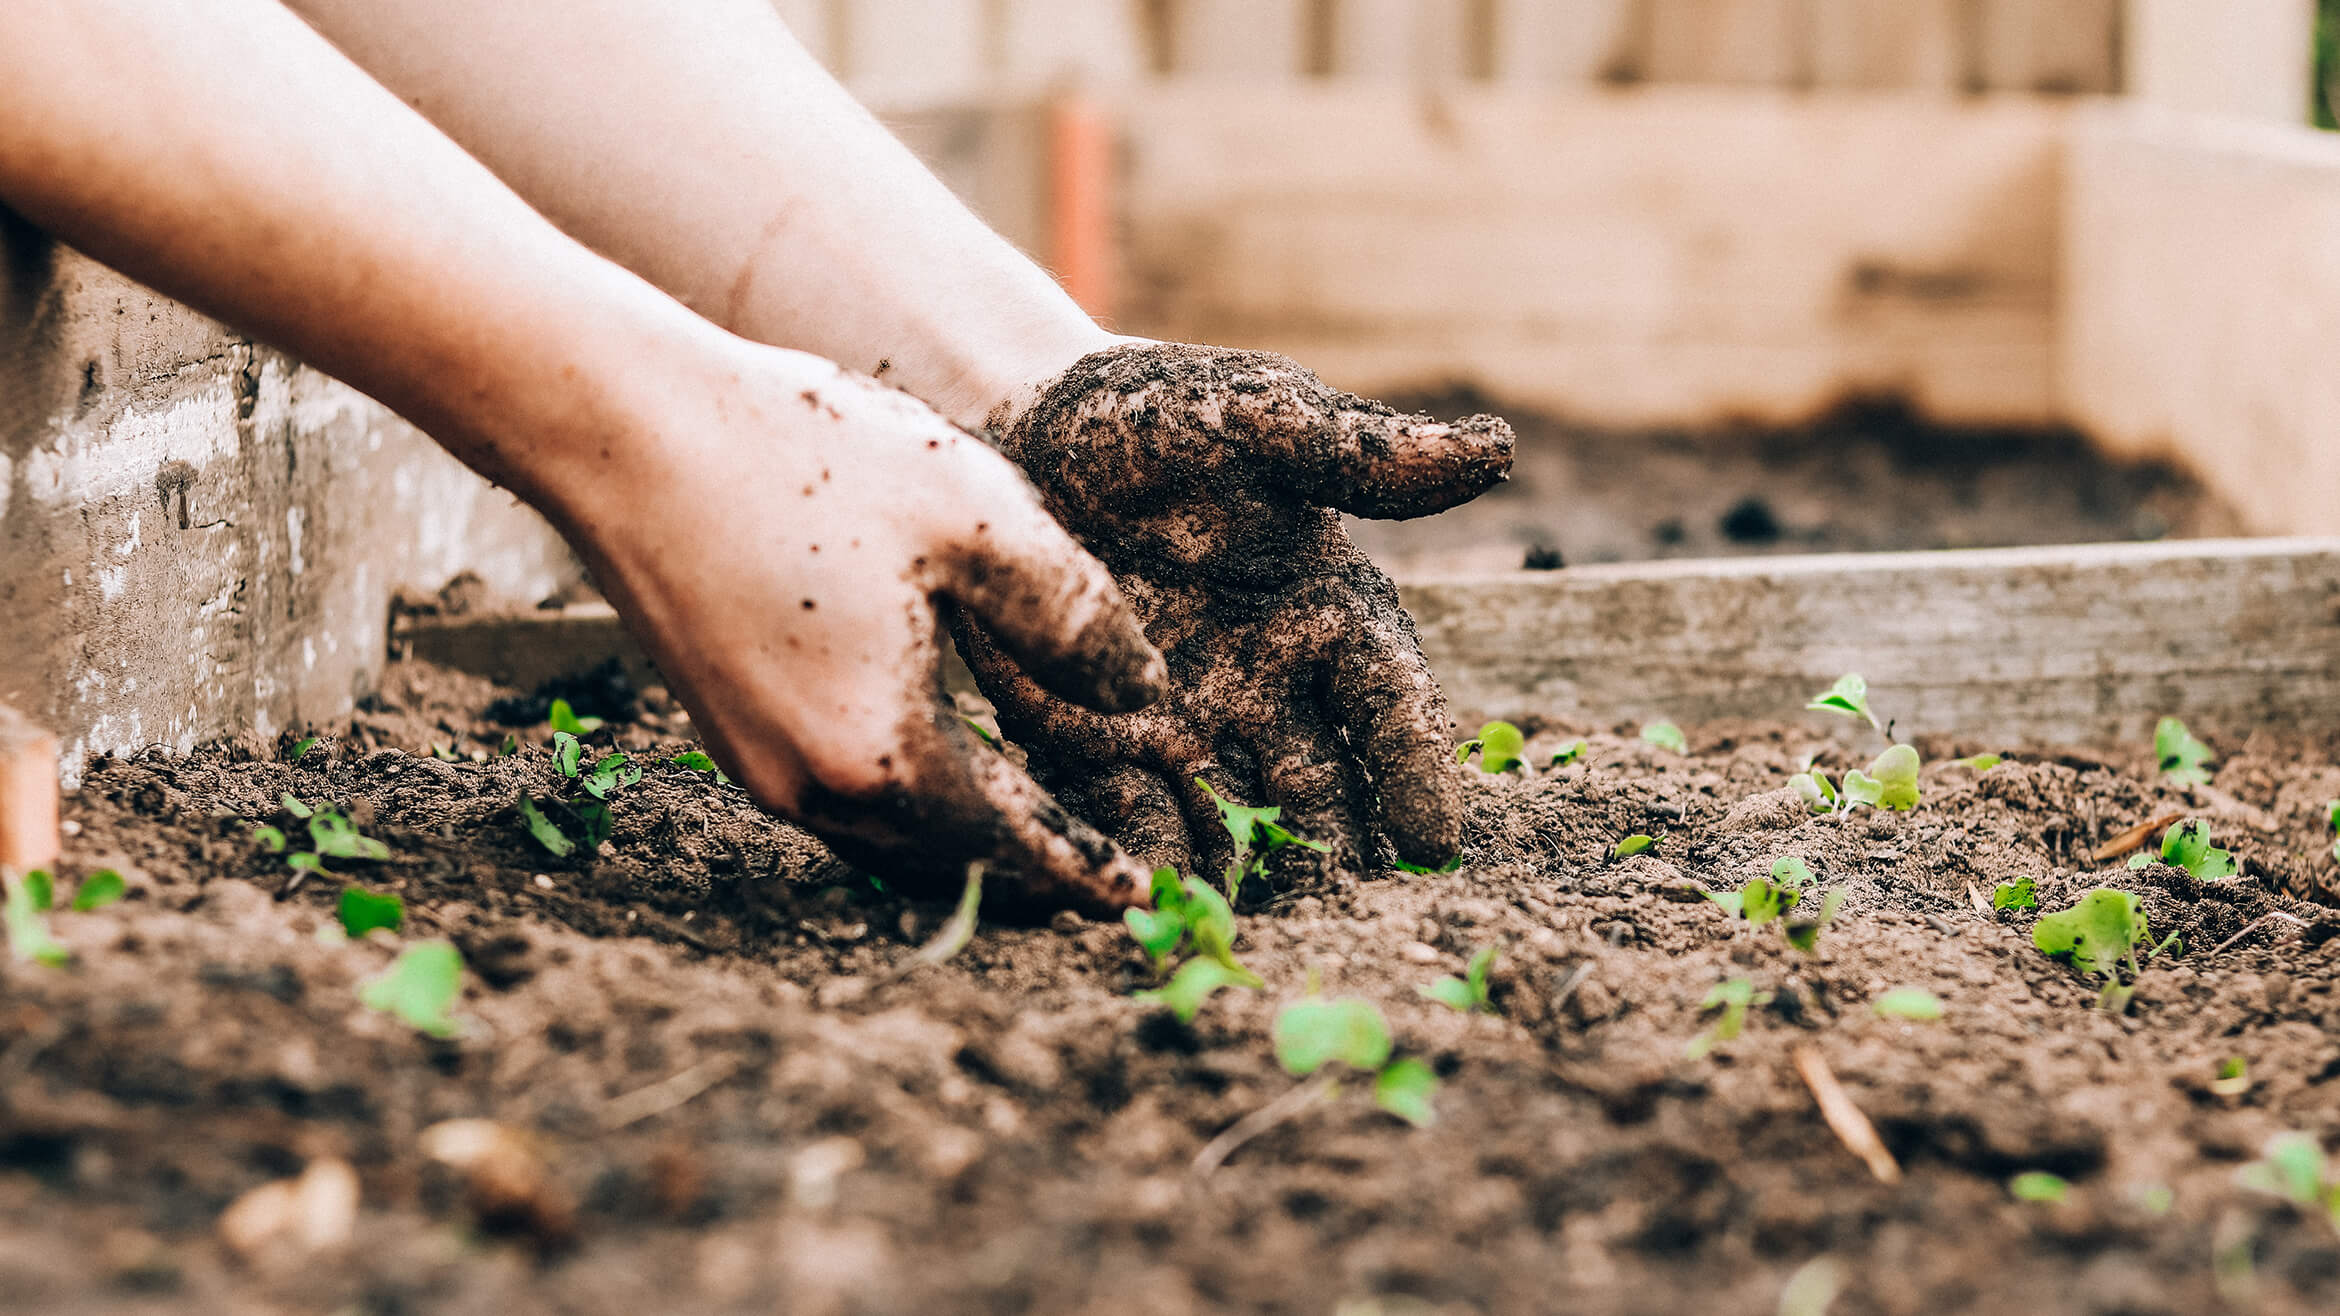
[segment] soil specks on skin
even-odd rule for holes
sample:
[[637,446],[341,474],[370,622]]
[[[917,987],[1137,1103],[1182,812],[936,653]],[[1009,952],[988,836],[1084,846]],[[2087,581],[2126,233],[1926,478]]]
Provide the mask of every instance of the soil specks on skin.
[[[1491,1311],[1770,1311],[1792,1271],[1824,1251],[1844,1263],[1847,1310],[2217,1311],[2211,1238],[2248,1231],[2262,1312],[2329,1310],[2340,1247],[2328,1225],[2237,1188],[2232,1175],[2277,1130],[2340,1135],[2340,925],[2333,899],[2323,818],[2338,744],[2262,734],[2220,762],[2214,806],[2158,784],[2143,750],[2024,756],[1986,774],[1930,766],[1915,813],[1816,817],[1780,806],[1786,775],[1829,741],[1786,726],[1691,727],[1691,755],[1650,752],[1629,728],[1537,727],[1531,751],[1588,735],[1587,763],[1537,777],[1462,777],[1463,868],[1417,877],[1302,876],[1242,920],[1238,952],[1269,986],[1217,994],[1189,1026],[1129,999],[1153,972],[1117,924],[985,925],[955,959],[897,974],[949,908],[886,891],[708,776],[665,761],[690,743],[661,691],[634,693],[590,743],[637,755],[646,776],[616,797],[610,845],[556,861],[520,829],[517,797],[556,789],[544,730],[476,716],[506,691],[402,665],[384,696],[294,764],[256,742],[95,763],[69,804],[68,878],[111,865],[130,879],[127,900],[50,920],[76,964],[0,970],[0,1306],[111,1311],[143,1301],[328,1310],[399,1298],[442,1310],[1095,1309],[1138,1299],[1160,1310],[1322,1311],[1349,1299]],[[1326,993],[1366,997],[1444,1078],[1437,1126],[1417,1132],[1376,1111],[1354,1083],[1243,1146],[1200,1187],[1185,1168],[1212,1137],[1292,1088],[1269,1043],[1275,1015],[1314,974]],[[2147,967],[2128,1017],[2095,1012],[2093,987],[2030,946],[2031,912],[1978,912],[1968,893],[2023,875],[2052,910],[2099,884],[2130,890],[2187,948]],[[356,1243],[281,1266],[241,1262],[215,1231],[228,1204],[317,1167],[357,1177]],[[393,852],[274,901],[282,864],[248,838],[284,794],[346,808]],[[444,937],[467,958],[460,1038],[432,1041],[355,1003],[404,942]],[[1698,890],[1734,890],[1787,854],[1848,898],[1812,956],[1728,917]],[[2247,874],[2231,884],[2085,859],[2104,838],[2172,806],[2205,815]],[[1828,1132],[1789,1056],[1816,1047],[1907,1176],[1888,1188]],[[325,934],[345,880],[404,895],[409,927],[351,944]],[[1710,987],[1741,976],[1770,997],[1709,1060],[1685,1059]],[[1492,1015],[1460,1015],[1417,991],[1493,944]],[[2038,1169],[2072,1181],[2061,1207],[2013,1201],[2007,1178]],[[1880,1017],[1871,1003],[1905,986],[1942,1000],[1938,1022]],[[1617,839],[1663,833],[1653,853],[1611,861]],[[2212,1088],[2230,1057],[2248,1059],[2247,1090]]]

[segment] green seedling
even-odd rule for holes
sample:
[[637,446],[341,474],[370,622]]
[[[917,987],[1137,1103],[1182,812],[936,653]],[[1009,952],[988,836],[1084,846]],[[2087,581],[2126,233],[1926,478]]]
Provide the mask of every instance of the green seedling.
[[554,768],[565,780],[564,789],[576,793],[539,799],[523,796],[516,807],[527,832],[555,858],[566,858],[580,851],[591,855],[608,838],[615,824],[609,797],[640,782],[644,769],[623,752],[611,752],[586,764],[582,743],[573,732],[556,731],[553,740]]
[[1996,753],[1986,753],[1952,761],[1953,765],[1967,768],[1980,773],[1989,771],[2005,761],[2004,756]]
[[2027,1171],[2013,1177],[2008,1185],[2011,1195],[2020,1201],[2052,1205],[2065,1202],[2071,1185],[2060,1176],[2044,1171]]
[[1843,801],[1898,811],[1908,811],[1916,806],[1920,798],[1918,779],[1921,760],[1916,750],[1908,745],[1893,745],[1879,755],[1865,770],[1853,769],[1845,774],[1841,796]]
[[582,717],[576,714],[569,702],[562,698],[556,698],[551,701],[548,712],[548,722],[555,732],[580,737],[588,735],[604,726],[605,720],[598,717]]
[[1769,991],[1757,992],[1750,978],[1738,977],[1719,983],[1707,993],[1700,1006],[1701,1012],[1720,1009],[1721,1013],[1711,1025],[1685,1047],[1685,1057],[1691,1060],[1702,1059],[1717,1047],[1735,1041],[1742,1033],[1747,1016],[1751,1008],[1768,1004],[1773,998]]
[[448,744],[434,742],[431,747],[432,757],[441,761],[450,763],[459,761],[458,756]]
[[710,756],[700,751],[688,751],[672,758],[671,762],[692,771],[712,776],[718,786],[727,786],[734,783],[720,768]]
[[287,762],[299,763],[318,742],[320,737],[313,735],[304,738],[295,743],[289,753]]
[[1374,1077],[1375,1103],[1383,1110],[1422,1128],[1436,1119],[1432,1101],[1439,1081],[1428,1065],[1418,1059],[1391,1059],[1392,1043],[1387,1024],[1377,1006],[1359,999],[1323,1000],[1311,997],[1290,1005],[1279,1014],[1273,1031],[1277,1060],[1294,1078],[1305,1078],[1332,1062]]
[[92,873],[80,885],[71,903],[71,909],[76,912],[89,912],[116,902],[123,898],[127,891],[126,882],[120,873],[111,869],[100,869]]
[[449,1011],[461,993],[462,957],[455,947],[446,941],[433,940],[410,944],[384,973],[368,981],[361,988],[360,999],[365,1008],[393,1015],[426,1035],[444,1039],[457,1037],[463,1029]]
[[2323,1214],[2336,1229],[2340,1229],[2340,1166],[2328,1161],[2316,1136],[2296,1131],[2276,1134],[2266,1142],[2260,1159],[2238,1169],[2235,1182],[2246,1189],[2276,1196],[2312,1213]]
[[1237,849],[1224,877],[1228,900],[1237,898],[1242,882],[1248,877],[1265,874],[1268,857],[1285,847],[1296,847],[1328,854],[1330,845],[1303,838],[1279,825],[1281,806],[1245,806],[1228,801],[1199,776],[1194,780],[1213,801]]
[[284,811],[299,819],[310,819],[314,813],[313,808],[288,792],[280,795],[280,803]]
[[253,826],[251,833],[252,839],[271,854],[283,854],[286,848],[287,840],[283,830],[267,823]]
[[1588,751],[1588,742],[1583,739],[1578,739],[1554,752],[1548,764],[1548,769],[1556,769],[1567,766],[1581,759]]
[[1806,913],[1799,917],[1783,915],[1782,926],[1783,936],[1792,947],[1807,954],[1816,953],[1818,938],[1832,923],[1845,901],[1845,893],[1840,889],[1827,891],[1816,910],[1805,904]]
[[496,757],[509,757],[519,753],[520,745],[515,733],[508,733],[496,752]]
[[402,898],[394,894],[372,892],[354,885],[344,888],[339,901],[337,913],[341,927],[351,938],[361,938],[376,928],[396,932],[402,927],[404,914]]
[[[2336,833],[2340,833],[2340,800],[2335,800],[2328,805],[2328,823]],[[2336,839],[2333,852],[2335,861],[2340,863],[2340,839]]]
[[[1125,910],[1124,924],[1153,961],[1157,977],[1167,970],[1179,947],[1190,939],[1197,955],[1227,971],[1224,980],[1213,985],[1261,986],[1263,981],[1236,960],[1232,948],[1236,929],[1232,908],[1227,899],[1209,885],[1194,878],[1181,878],[1175,869],[1165,866],[1154,871],[1151,889],[1153,910]],[[1193,999],[1198,1006],[1207,989]],[[1202,976],[1192,979],[1199,986]]]
[[1191,1024],[1206,1000],[1219,989],[1227,987],[1254,987],[1260,984],[1255,977],[1229,969],[1211,959],[1190,959],[1181,965],[1162,988],[1135,993],[1133,999],[1143,1003],[1160,1005],[1170,1010],[1181,1023]]
[[1456,763],[1464,763],[1474,751],[1479,754],[1481,770],[1488,774],[1499,774],[1524,766],[1525,736],[1516,725],[1502,721],[1492,721],[1482,727],[1478,736],[1458,746]]
[[1488,987],[1489,977],[1499,955],[1498,948],[1490,946],[1477,950],[1468,961],[1464,977],[1444,976],[1417,989],[1420,995],[1462,1013],[1493,1013]]
[[1775,861],[1769,878],[1759,877],[1751,879],[1737,892],[1704,892],[1707,898],[1735,917],[1744,918],[1752,927],[1761,927],[1784,917],[1800,900],[1803,887],[1813,879],[1810,869],[1802,860],[1791,856]]
[[37,912],[47,912],[55,907],[55,889],[53,876],[46,870],[36,869],[25,873],[22,879],[31,908]]
[[1645,742],[1681,755],[1687,753],[1686,739],[1680,728],[1671,722],[1659,721],[1641,727],[1640,738]]
[[1442,864],[1435,866],[1416,865],[1407,861],[1401,857],[1393,858],[1392,862],[1395,868],[1402,872],[1417,875],[1441,874],[1455,872],[1461,865],[1463,857],[1459,854]]
[[1623,839],[1616,844],[1612,852],[1612,859],[1620,860],[1649,851],[1657,845],[1657,839],[1647,834],[1636,833]]
[[907,968],[919,965],[938,966],[952,959],[970,944],[976,931],[984,877],[988,866],[982,860],[967,864],[962,892],[954,909],[934,937],[910,956],[903,967]]
[[2134,983],[2144,965],[2179,941],[2176,933],[2148,949],[2143,949],[2149,938],[2147,919],[2135,894],[2100,887],[2087,893],[2069,909],[2040,917],[2034,928],[2034,946],[2052,958],[2065,960],[2081,973],[2103,978],[2100,1006],[2111,1013],[2124,1013],[2134,993]]
[[2207,766],[2215,761],[2211,749],[2193,736],[2182,721],[2174,717],[2163,717],[2157,725],[2154,745],[2159,771],[2167,779],[2180,785],[2206,785],[2212,780]]
[[546,850],[557,858],[567,858],[576,850],[576,845],[541,811],[533,798],[523,795],[518,804],[519,814],[529,834]]
[[982,742],[995,749],[1001,747],[1002,741],[1000,736],[974,718],[961,714],[960,719]]
[[1903,987],[1889,990],[1873,1002],[1873,1010],[1882,1017],[1913,1021],[1934,1021],[1942,1018],[1945,1011],[1944,1003],[1932,992],[1917,987]]
[[35,900],[35,877],[53,893],[48,872],[35,869],[18,878],[0,869],[0,926],[4,926],[11,954],[15,959],[55,967],[62,966],[70,960],[70,952],[50,935],[44,911],[49,902]]
[[1840,677],[1829,690],[1811,700],[1806,706],[1808,710],[1826,711],[1864,719],[1882,735],[1885,730],[1869,706],[1867,698],[1868,687],[1864,678],[1858,674],[1847,674]]
[[339,810],[320,807],[307,821],[314,852],[321,858],[353,859],[371,861],[388,860],[391,852],[384,842],[364,836]]
[[1991,902],[1994,910],[2014,910],[2035,909],[2039,906],[2033,879],[2027,875],[2007,882],[2001,882],[1995,886]]
[[1789,784],[1813,814],[1827,814],[1836,810],[1840,803],[1840,795],[1826,772],[1815,768],[1809,768],[1790,777]]
[[[2189,819],[2164,831],[2158,861],[2184,869],[2199,881],[2215,881],[2235,876],[2239,869],[2230,851],[2211,846],[2209,825],[2205,820]],[[2133,869],[2147,867],[2156,861],[2152,855],[2141,853],[2131,858],[2129,867]]]
[[2229,1057],[2218,1065],[2214,1079],[2207,1085],[2213,1094],[2223,1096],[2237,1096],[2248,1090],[2251,1085],[2246,1057]]

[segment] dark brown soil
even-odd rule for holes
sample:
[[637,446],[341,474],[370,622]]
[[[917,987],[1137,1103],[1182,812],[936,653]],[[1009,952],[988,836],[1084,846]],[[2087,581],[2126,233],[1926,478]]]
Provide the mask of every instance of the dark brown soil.
[[[2307,1312],[2340,1303],[2340,1230],[2234,1184],[2235,1170],[2280,1129],[2340,1135],[2340,919],[2334,866],[2322,805],[2340,794],[2334,743],[2266,735],[2224,745],[2214,788],[2189,794],[2157,784],[2140,746],[2029,754],[1985,774],[1937,766],[1915,813],[1809,818],[1779,792],[1821,727],[1692,727],[1686,757],[1598,728],[1536,727],[1538,751],[1592,730],[1590,762],[1535,779],[1475,777],[1459,873],[1321,880],[1244,914],[1241,952],[1270,985],[1214,997],[1190,1029],[1128,998],[1149,973],[1119,926],[988,927],[953,961],[898,973],[946,910],[886,895],[713,781],[663,763],[617,799],[617,834],[601,855],[555,863],[520,832],[515,797],[553,784],[540,724],[515,758],[438,762],[429,745],[492,752],[506,731],[475,716],[503,691],[406,669],[383,702],[293,766],[279,744],[93,764],[69,808],[68,874],[114,865],[130,880],[123,904],[50,918],[74,965],[0,970],[0,1309],[11,1311],[1394,1311],[1771,1313],[1798,1268],[1832,1257],[1845,1288],[1830,1312]],[[325,939],[338,879],[273,899],[287,872],[246,838],[283,792],[345,805],[395,856],[349,875],[406,896],[414,936],[450,936],[471,961],[461,1041],[434,1042],[358,1005],[357,986],[392,960],[395,938]],[[1419,1132],[1377,1112],[1354,1085],[1243,1146],[1206,1181],[1187,1170],[1208,1139],[1294,1086],[1272,1059],[1270,1026],[1309,979],[1380,1004],[1401,1045],[1445,1075],[1437,1126]],[[2128,1018],[2095,1012],[2091,988],[2030,946],[2027,914],[1977,912],[1968,892],[2029,875],[2051,909],[2097,883],[2126,885],[2188,949],[2147,970]],[[354,1239],[307,1255],[288,1242],[241,1260],[220,1240],[220,1215],[244,1194],[335,1157],[355,1167],[361,1195]],[[1795,854],[1850,898],[1812,957],[1729,920],[1685,885],[1732,886]],[[2085,857],[2135,820],[2178,810],[2209,818],[2244,874],[2220,885]],[[1828,1131],[1790,1057],[1801,1046],[1822,1055],[1907,1173],[1884,1185]],[[461,1181],[423,1155],[425,1128],[475,1116],[524,1136],[496,1176]],[[1734,975],[1774,993],[1737,1042],[1693,1062],[1704,993]],[[1415,992],[1489,943],[1503,946],[1492,1016],[1462,1016]],[[1939,1023],[1888,1021],[1870,1003],[1894,986],[1926,987],[1948,1005]],[[654,695],[614,735],[627,748],[682,746]],[[2014,1201],[2008,1177],[2035,1169],[2073,1182],[2062,1206]],[[1628,832],[1662,833],[1654,856],[1605,858]],[[2211,1090],[2228,1057],[2248,1059],[2246,1091]],[[1927,744],[1929,760],[1986,747]]]
[[[1968,548],[2232,535],[2244,529],[2235,513],[2184,471],[2161,462],[2110,460],[2070,430],[1951,428],[1927,422],[1895,402],[1852,402],[1799,427],[1688,431],[1618,431],[1517,411],[1505,412],[1518,437],[1512,480],[1463,507],[1421,522],[1352,522],[1357,544],[1389,571],[1401,575],[1723,555]],[[1447,417],[1500,407],[1474,394],[1409,399],[1405,405]]]

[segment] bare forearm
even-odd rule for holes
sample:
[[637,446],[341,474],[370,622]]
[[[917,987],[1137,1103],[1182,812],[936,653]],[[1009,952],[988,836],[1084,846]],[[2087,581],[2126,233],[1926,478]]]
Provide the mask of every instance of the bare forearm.
[[803,51],[765,0],[695,0],[689,5],[650,5],[641,0],[400,0],[291,0],[296,10],[574,235],[648,278],[718,324],[753,339],[816,353],[864,371],[889,361],[887,378],[963,423],[977,422],[1012,387],[1053,371],[1109,340],[1037,267],[983,225]]
[[272,0],[75,0],[0,7],[0,198],[67,241],[368,391],[424,427],[477,467],[539,499],[554,495],[541,474],[583,454],[547,450],[588,443],[616,402],[603,386],[627,373],[611,366],[661,334],[685,338],[704,327],[667,297],[565,238],[473,161]]

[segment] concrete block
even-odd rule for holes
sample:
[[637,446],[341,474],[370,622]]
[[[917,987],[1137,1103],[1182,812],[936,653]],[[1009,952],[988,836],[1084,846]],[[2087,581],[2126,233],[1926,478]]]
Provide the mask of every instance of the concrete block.
[[1797,420],[1850,391],[1901,392],[1945,419],[2021,423],[2051,419],[2059,110],[2036,102],[1980,103],[1925,96],[1819,96],[1654,87],[1617,95],[1531,96],[1460,89],[1431,105],[1335,87],[1240,100],[1163,89],[1126,105],[1124,325],[1129,331],[1286,350],[1349,387],[1380,392],[1471,381],[1509,402],[1625,425],[1711,422],[1720,416]]
[[2331,364],[2340,358],[2340,138],[2308,128],[2108,105],[2076,120],[2071,140],[2059,342],[2062,398],[2070,418],[2116,451],[2175,456],[2190,466],[2260,533],[2340,535],[2340,381]]
[[2220,0],[2212,5],[2196,0],[2131,0],[2124,34],[2130,94],[2155,105],[2194,112],[2236,115],[2283,123],[2308,121],[2316,0]]

